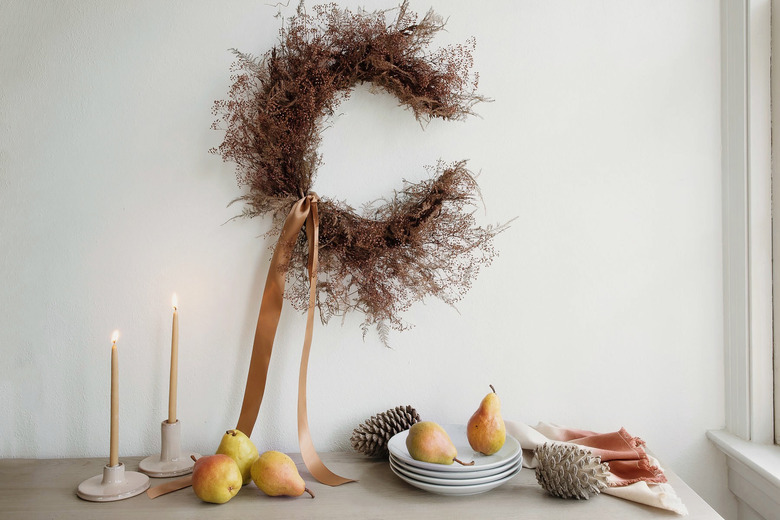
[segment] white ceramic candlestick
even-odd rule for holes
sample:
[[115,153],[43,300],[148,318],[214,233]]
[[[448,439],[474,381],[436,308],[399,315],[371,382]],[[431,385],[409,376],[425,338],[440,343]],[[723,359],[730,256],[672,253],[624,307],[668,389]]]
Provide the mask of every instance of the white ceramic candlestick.
[[181,424],[178,419],[174,424],[167,421],[162,421],[161,428],[161,453],[147,457],[140,462],[139,467],[140,471],[152,477],[171,477],[183,475],[192,472],[194,462],[191,456],[200,457],[197,453],[186,452],[182,453],[180,448]]
[[125,465],[121,462],[114,466],[105,465],[102,475],[97,475],[82,482],[77,489],[77,495],[84,500],[99,502],[104,502],[120,500],[135,496],[150,488],[150,481],[148,476],[138,472],[125,471]]
[[82,482],[77,489],[77,495],[84,500],[99,502],[114,501],[132,497],[141,493],[150,487],[149,477],[141,473],[130,471],[125,471],[125,465],[119,462],[118,449],[118,362],[117,349],[118,331],[114,331],[112,338],[111,361],[111,397],[110,452],[109,463],[104,466],[102,475],[97,475]]

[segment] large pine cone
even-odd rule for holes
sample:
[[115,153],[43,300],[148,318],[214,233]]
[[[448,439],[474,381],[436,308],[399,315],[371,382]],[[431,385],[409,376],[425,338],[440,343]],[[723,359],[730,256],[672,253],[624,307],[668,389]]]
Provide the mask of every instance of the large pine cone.
[[601,462],[600,457],[592,455],[590,451],[575,445],[555,444],[546,444],[536,448],[535,453],[538,459],[538,465],[536,469],[536,478],[538,482],[548,493],[561,498],[587,499],[598,494],[607,487],[607,475],[609,468],[607,464]]
[[397,407],[375,415],[353,430],[351,441],[353,449],[370,457],[389,457],[387,445],[391,437],[400,432],[408,429],[414,424],[420,421],[420,416],[414,408],[408,405]]

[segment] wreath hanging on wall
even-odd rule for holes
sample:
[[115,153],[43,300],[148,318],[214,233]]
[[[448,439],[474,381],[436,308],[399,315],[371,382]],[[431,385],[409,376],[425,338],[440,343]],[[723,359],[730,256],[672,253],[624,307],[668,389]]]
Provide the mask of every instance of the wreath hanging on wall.
[[[471,114],[474,104],[488,99],[476,93],[478,76],[471,73],[474,41],[429,51],[431,40],[445,26],[443,19],[430,10],[422,19],[409,10],[406,0],[397,9],[371,12],[343,10],[332,4],[314,7],[311,15],[301,5],[280,32],[279,43],[261,58],[236,51],[228,98],[214,102],[215,128],[225,130],[224,142],[210,151],[235,164],[238,183],[249,191],[234,201],[244,202],[243,217],[272,214],[274,224],[269,234],[279,233],[292,204],[311,193],[318,166],[323,162],[318,150],[324,125],[355,86],[363,82],[391,94],[422,123],[435,119],[460,120]],[[400,315],[414,303],[432,295],[452,305],[465,294],[482,265],[488,265],[496,254],[492,241],[502,227],[478,227],[472,213],[479,198],[478,186],[465,161],[436,165],[429,179],[416,183],[407,183],[391,197],[366,205],[360,213],[337,198],[319,197],[319,269],[316,274],[316,300],[322,322],[354,310],[364,313],[363,331],[374,325],[385,343],[389,328],[400,330],[409,327]],[[309,300],[306,234],[301,230],[287,267],[285,296],[297,309],[306,310]],[[395,18],[388,22],[390,12],[395,12]],[[370,180],[371,170],[362,173]]]

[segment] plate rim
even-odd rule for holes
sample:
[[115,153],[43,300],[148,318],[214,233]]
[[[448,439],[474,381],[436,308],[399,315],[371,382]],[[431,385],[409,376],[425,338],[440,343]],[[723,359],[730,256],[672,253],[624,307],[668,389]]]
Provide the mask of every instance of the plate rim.
[[492,490],[504,484],[516,476],[522,468],[522,464],[517,470],[504,478],[486,483],[468,486],[445,486],[427,483],[407,477],[396,470],[391,466],[391,471],[399,478],[408,484],[421,490],[441,495],[454,496],[463,496],[479,494]]
[[466,480],[490,476],[505,471],[507,467],[513,466],[522,462],[522,452],[512,459],[508,459],[503,465],[485,469],[466,472],[454,472],[438,471],[435,469],[430,469],[422,468],[408,464],[391,453],[388,459],[401,468],[417,475],[454,480]]
[[392,468],[400,472],[409,478],[425,483],[444,486],[458,487],[471,486],[489,483],[498,480],[500,480],[510,475],[519,473],[522,468],[522,461],[517,461],[507,468],[503,468],[495,474],[472,478],[455,479],[441,478],[418,474],[406,469],[393,460],[389,460]]

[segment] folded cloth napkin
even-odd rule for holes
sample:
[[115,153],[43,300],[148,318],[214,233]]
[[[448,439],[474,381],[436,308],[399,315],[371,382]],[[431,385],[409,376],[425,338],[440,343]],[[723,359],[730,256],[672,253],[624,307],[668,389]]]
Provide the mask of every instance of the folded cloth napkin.
[[523,466],[534,469],[538,464],[534,452],[535,448],[545,443],[573,444],[586,448],[609,465],[608,486],[603,493],[655,507],[666,509],[682,515],[688,515],[687,509],[667,480],[658,461],[646,453],[643,440],[633,437],[623,428],[616,432],[602,433],[562,427],[542,422],[533,427],[517,422],[505,421],[507,433],[518,439],[523,449]]

